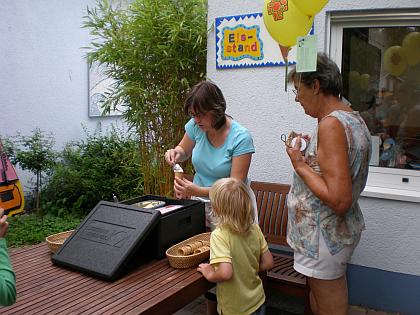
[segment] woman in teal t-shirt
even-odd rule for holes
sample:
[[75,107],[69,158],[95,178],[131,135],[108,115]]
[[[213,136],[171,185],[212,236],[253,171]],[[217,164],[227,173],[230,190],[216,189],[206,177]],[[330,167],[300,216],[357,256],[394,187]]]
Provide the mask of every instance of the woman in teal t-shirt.
[[[242,126],[226,113],[226,102],[220,89],[214,84],[208,81],[203,81],[191,88],[184,105],[184,112],[191,117],[185,126],[185,133],[181,141],[175,148],[167,150],[165,154],[165,159],[170,165],[187,160],[191,155],[195,173],[193,182],[186,179],[175,179],[174,188],[177,198],[188,198],[192,196],[208,200],[210,188],[215,181],[221,178],[232,177],[248,182],[247,178],[252,156],[255,151],[251,135],[247,129]],[[211,220],[209,216],[210,206],[207,202],[206,211],[206,223],[208,228],[212,228]]]

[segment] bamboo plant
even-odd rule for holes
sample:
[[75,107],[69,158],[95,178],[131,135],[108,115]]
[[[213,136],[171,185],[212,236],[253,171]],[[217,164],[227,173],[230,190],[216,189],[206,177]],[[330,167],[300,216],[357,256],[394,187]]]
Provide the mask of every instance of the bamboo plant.
[[103,104],[106,113],[112,110],[119,104],[124,108],[123,116],[130,126],[135,129],[139,137],[139,149],[142,157],[140,173],[143,172],[145,194],[167,195],[171,193],[173,173],[164,160],[164,151],[175,146],[182,137],[187,117],[183,113],[183,102],[189,88],[205,77],[206,61],[206,22],[207,3],[203,0],[135,0],[128,3],[103,0],[98,0],[95,7],[88,8],[83,26],[91,31],[92,41],[87,53],[89,63],[95,62],[106,67],[106,75],[114,80],[114,84],[106,93],[106,98]]

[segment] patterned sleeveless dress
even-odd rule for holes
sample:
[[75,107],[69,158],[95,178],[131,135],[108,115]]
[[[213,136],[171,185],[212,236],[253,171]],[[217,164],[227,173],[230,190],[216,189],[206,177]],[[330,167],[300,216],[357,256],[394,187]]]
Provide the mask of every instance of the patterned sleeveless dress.
[[[327,115],[338,119],[344,128],[347,140],[352,184],[352,204],[345,216],[337,216],[334,211],[313,194],[296,172],[294,173],[293,180],[287,203],[289,211],[287,243],[296,251],[306,256],[318,259],[319,237],[321,232],[329,250],[332,255],[336,254],[346,245],[352,244],[359,239],[361,232],[365,227],[363,216],[358,203],[358,199],[365,186],[367,180],[369,163],[371,152],[371,138],[369,130],[358,112],[350,112],[338,110]],[[309,166],[318,174],[322,175],[317,159],[318,125],[312,135],[305,153]]]

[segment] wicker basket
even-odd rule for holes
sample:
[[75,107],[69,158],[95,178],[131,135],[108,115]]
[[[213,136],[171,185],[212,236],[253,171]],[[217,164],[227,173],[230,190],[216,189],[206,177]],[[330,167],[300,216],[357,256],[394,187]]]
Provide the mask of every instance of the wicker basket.
[[51,235],[47,237],[46,236],[46,241],[48,245],[48,246],[52,253],[55,253],[65,241],[73,232],[75,230],[69,230],[71,231],[67,231],[56,234]]
[[184,246],[198,241],[206,242],[210,243],[210,233],[205,233],[199,234],[170,247],[166,252],[167,257],[170,265],[174,268],[189,268],[197,265],[203,261],[209,258],[210,254],[210,250],[208,249],[200,253],[193,254],[189,255],[179,255],[178,252],[179,249]]

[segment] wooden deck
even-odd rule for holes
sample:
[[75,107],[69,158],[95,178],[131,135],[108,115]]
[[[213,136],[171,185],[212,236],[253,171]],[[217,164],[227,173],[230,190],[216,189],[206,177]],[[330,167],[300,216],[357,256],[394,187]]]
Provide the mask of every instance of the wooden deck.
[[0,314],[126,314],[171,314],[186,305],[211,288],[213,284],[207,281],[195,268],[183,269],[175,269],[170,267],[166,259],[147,262],[115,282],[108,282],[93,278],[77,272],[53,265],[51,261],[51,254],[45,242],[34,246],[10,250],[10,255],[17,279],[17,302],[13,306],[0,308]]

